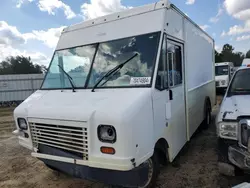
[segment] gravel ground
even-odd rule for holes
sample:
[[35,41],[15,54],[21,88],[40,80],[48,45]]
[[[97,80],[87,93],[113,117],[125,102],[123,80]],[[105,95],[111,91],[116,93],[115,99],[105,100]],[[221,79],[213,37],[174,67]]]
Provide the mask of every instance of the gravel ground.
[[[109,187],[98,183],[76,179],[65,175],[54,172],[46,167],[43,163],[36,159],[31,157],[29,151],[19,146],[16,138],[10,134],[14,127],[12,115],[12,109],[0,109],[0,188],[16,188],[14,187],[30,188],[58,187],[63,188],[85,188],[92,187],[94,188]],[[191,187],[189,188],[202,187],[212,188],[219,187],[230,187],[250,180],[250,176],[246,175],[238,177],[227,177],[219,175],[217,168],[216,141],[215,126],[213,122],[208,130],[201,130],[196,133],[188,144],[183,149],[175,160],[174,163],[162,168],[157,184],[157,187],[178,188]],[[216,107],[213,114],[213,118],[217,110]]]

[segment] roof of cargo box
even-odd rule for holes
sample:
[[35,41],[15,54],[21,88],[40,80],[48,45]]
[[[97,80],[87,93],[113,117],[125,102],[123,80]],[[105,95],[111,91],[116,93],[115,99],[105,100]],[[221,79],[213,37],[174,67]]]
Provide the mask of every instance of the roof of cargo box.
[[172,8],[184,17],[190,22],[198,28],[205,34],[214,41],[214,39],[198,25],[185,14],[173,4],[168,0],[161,0],[161,1],[154,3],[142,6],[136,7],[111,14],[93,19],[87,20],[77,24],[68,27],[64,29],[62,33],[64,33],[82,29],[105,23],[114,21],[130,17],[146,13],[165,8]]
[[171,4],[169,1],[170,0],[163,0],[155,3],[137,7],[118,12],[104,16],[82,22],[68,27],[63,30],[63,32],[67,32],[76,30],[84,28],[89,27],[96,25],[121,19],[137,15],[164,8],[169,8]]

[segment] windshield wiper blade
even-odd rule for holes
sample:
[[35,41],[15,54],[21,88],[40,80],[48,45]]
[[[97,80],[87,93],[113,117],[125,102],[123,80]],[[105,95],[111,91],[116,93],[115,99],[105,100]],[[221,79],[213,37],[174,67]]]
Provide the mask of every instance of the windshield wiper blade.
[[137,53],[130,58],[124,62],[119,65],[118,65],[106,73],[94,86],[92,90],[92,92],[95,92],[95,90],[99,84],[103,81],[103,79],[108,77],[114,73],[122,68],[123,68],[123,66],[129,62],[137,56],[140,54]]
[[58,66],[63,72],[67,77],[72,87],[72,91],[75,92],[77,92],[75,90],[75,86],[73,82],[73,78],[59,65]]

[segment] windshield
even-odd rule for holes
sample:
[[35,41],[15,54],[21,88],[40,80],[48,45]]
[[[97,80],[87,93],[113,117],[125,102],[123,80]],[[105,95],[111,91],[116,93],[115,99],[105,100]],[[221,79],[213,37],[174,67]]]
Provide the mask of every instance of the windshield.
[[242,69],[244,70],[239,70],[235,75],[232,81],[229,91],[229,95],[234,95],[249,94],[250,92],[250,81],[249,83],[250,77],[250,69]]
[[60,70],[59,65],[72,77],[76,88],[91,88],[108,72],[118,65],[123,63],[133,56],[136,52],[139,55],[130,61],[121,69],[109,78],[102,81],[98,87],[121,87],[150,86],[151,82],[159,44],[160,32],[157,32],[128,38],[111,41],[97,44],[56,51],[49,68],[46,77],[42,86],[42,89],[68,89],[72,88],[66,75]]
[[[88,72],[89,72],[94,55],[96,47],[96,45],[88,45],[90,46],[79,47],[75,48],[56,51],[53,58],[42,86],[42,89],[59,89],[72,88],[72,87],[68,78],[63,71],[63,70],[71,76],[75,85],[76,88],[83,87],[85,87],[85,83],[87,79]],[[63,68],[61,70],[59,66]]]
[[224,75],[228,75],[228,65],[223,65],[225,66],[215,66],[215,75],[218,76]]

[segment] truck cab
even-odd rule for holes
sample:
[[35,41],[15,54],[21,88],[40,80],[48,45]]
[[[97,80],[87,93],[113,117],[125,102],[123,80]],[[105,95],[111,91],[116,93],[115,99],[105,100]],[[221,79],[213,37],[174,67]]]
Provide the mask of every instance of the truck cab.
[[250,78],[250,63],[245,60],[242,65],[235,73],[230,83],[226,92],[223,100],[221,104],[219,112],[216,119],[217,131],[218,139],[219,163],[221,172],[223,173],[229,170],[225,170],[225,168],[229,169],[231,175],[235,173],[235,169],[248,170],[250,169],[250,144],[249,140],[250,136],[250,112],[249,108],[250,102],[250,86],[249,82]]
[[234,66],[232,62],[222,62],[220,63],[216,63],[215,66],[215,75],[216,85],[216,89],[218,92],[222,92],[225,91],[228,86],[229,83],[232,76],[234,72]]
[[14,114],[17,129],[14,133],[18,136],[19,144],[31,150],[31,155],[43,161],[47,166],[75,177],[97,181],[113,185],[120,185],[128,187],[153,187],[156,182],[160,164],[165,165],[172,162],[200,125],[208,126],[211,121],[211,108],[215,104],[214,55],[214,40],[175,6],[167,0],[144,6],[130,9],[70,26],[64,29],[60,38],[41,88],[15,109]]

